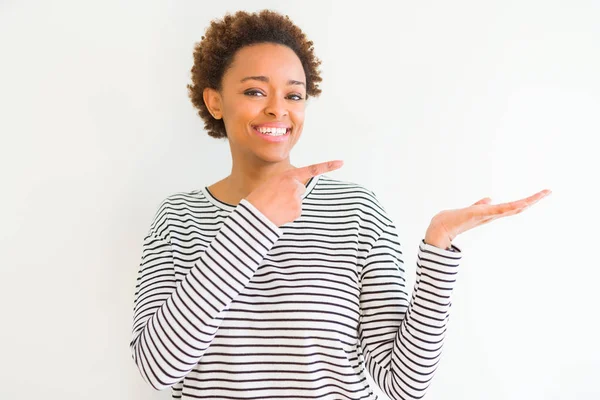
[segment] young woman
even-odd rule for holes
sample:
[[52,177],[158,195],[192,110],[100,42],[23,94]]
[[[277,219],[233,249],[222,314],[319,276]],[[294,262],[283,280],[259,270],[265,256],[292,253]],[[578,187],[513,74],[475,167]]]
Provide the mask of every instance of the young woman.
[[360,185],[330,178],[325,174],[342,166],[341,160],[297,168],[291,164],[290,153],[302,134],[307,98],[320,94],[319,60],[314,56],[312,42],[286,17],[270,11],[256,13],[239,12],[212,23],[195,49],[190,96],[210,136],[228,139],[232,157],[232,171],[225,179],[198,190],[173,194],[162,201],[145,238],[135,297],[131,352],[143,378],[155,389],[172,388],[172,398],[239,399],[375,399],[366,377],[366,370],[391,399],[415,399],[423,397],[440,358],[461,251],[450,242],[460,233],[497,218],[518,213],[550,192],[543,191],[523,200],[494,206],[487,197],[467,208],[443,211],[434,216],[418,249],[417,279],[410,299],[396,226],[372,191]]

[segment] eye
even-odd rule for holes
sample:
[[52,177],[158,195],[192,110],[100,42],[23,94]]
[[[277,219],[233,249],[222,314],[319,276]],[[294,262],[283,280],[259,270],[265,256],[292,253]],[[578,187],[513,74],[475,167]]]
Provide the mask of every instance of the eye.
[[253,89],[252,90],[248,90],[244,92],[245,95],[253,97],[263,97],[264,95],[261,91]]
[[300,101],[304,99],[305,98],[301,95],[297,94],[292,94],[287,97],[295,101]]

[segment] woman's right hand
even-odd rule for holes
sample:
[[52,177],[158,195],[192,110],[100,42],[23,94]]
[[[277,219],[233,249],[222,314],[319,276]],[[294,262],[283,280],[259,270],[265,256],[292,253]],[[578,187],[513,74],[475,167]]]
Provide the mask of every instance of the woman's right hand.
[[305,182],[315,176],[322,174],[341,168],[343,161],[339,160],[335,160],[294,169],[272,177],[266,181],[249,194],[246,199],[278,227],[286,223],[294,221],[300,217],[302,210],[302,197],[306,189]]

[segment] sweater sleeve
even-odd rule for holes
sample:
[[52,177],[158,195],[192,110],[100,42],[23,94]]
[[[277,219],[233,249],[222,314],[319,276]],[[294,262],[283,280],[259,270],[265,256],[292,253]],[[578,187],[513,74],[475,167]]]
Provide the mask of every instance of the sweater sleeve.
[[402,253],[395,226],[391,224],[385,228],[368,253],[361,272],[361,280],[359,336],[366,367],[381,390],[394,400],[420,399],[424,396],[439,362],[447,326],[451,304],[451,293],[454,286],[459,262],[463,252],[453,244],[449,250],[436,247],[421,241],[418,249],[416,279],[410,302],[407,290]]
[[248,283],[265,256],[282,234],[281,230],[244,198],[231,213],[205,251],[200,254],[193,266],[180,283],[176,284],[173,251],[169,240],[152,227],[143,242],[142,256],[135,293],[132,338],[130,345],[133,359],[145,381],[158,390],[167,388],[178,382],[193,369],[213,340],[221,321],[220,315]]

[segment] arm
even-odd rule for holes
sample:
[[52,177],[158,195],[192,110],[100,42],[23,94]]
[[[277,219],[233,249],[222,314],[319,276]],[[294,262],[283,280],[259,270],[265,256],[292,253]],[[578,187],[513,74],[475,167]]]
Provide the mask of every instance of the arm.
[[455,245],[449,250],[436,247],[421,241],[417,258],[417,278],[409,304],[402,254],[395,226],[391,224],[386,226],[368,254],[361,272],[361,293],[360,297],[361,315],[359,326],[359,337],[367,369],[382,391],[394,400],[417,399],[424,396],[437,367],[440,358],[451,306],[451,294],[462,252]]
[[213,340],[221,321],[219,315],[248,283],[265,256],[282,234],[281,230],[254,207],[251,203],[244,199],[223,223],[222,227],[205,251],[199,255],[194,265],[178,286],[175,279],[174,256],[170,241],[157,227],[156,221],[164,218],[166,214],[159,211],[143,244],[143,253],[137,282],[134,305],[133,333],[130,345],[132,356],[143,378],[155,389],[164,389],[180,381],[198,362]]

